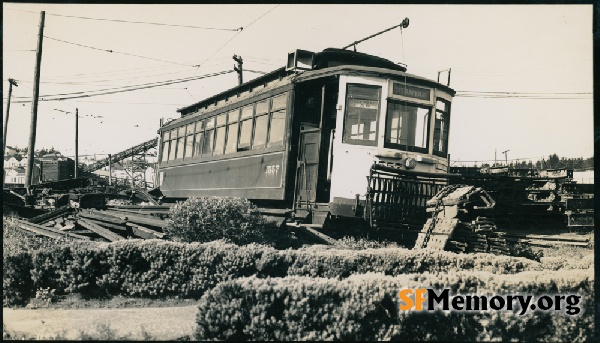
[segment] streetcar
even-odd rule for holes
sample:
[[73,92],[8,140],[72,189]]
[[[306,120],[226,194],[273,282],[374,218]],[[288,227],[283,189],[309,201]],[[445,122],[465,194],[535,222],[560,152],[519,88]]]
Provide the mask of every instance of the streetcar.
[[207,196],[223,196],[247,198],[261,207],[287,209],[296,217],[310,223],[323,224],[330,217],[360,218],[373,226],[406,225],[422,226],[426,219],[425,202],[448,184],[449,164],[448,146],[451,106],[455,91],[442,83],[407,73],[406,67],[380,57],[343,49],[329,48],[317,53],[304,50],[289,52],[287,65],[255,79],[178,110],[182,117],[163,124],[159,130],[159,187],[164,196],[171,199]]

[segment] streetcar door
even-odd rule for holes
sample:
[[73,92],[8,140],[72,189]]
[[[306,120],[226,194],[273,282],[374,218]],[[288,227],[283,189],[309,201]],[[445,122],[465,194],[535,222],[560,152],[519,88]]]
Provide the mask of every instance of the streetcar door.
[[296,179],[295,204],[295,208],[310,211],[311,205],[315,203],[316,199],[319,163],[320,131],[317,126],[302,123],[300,130],[299,145],[299,150],[297,162]]

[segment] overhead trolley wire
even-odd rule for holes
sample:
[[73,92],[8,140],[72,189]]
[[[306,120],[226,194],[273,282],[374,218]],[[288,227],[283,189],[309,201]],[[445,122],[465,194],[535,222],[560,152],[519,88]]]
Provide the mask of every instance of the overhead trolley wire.
[[[90,97],[103,95],[107,95],[126,92],[139,90],[167,85],[192,81],[235,72],[232,70],[229,71],[225,71],[182,79],[164,81],[141,85],[129,86],[122,88],[113,90],[111,89],[105,89],[105,92],[99,93],[83,94],[86,92],[77,92],[73,93],[59,94],[40,96],[39,101],[59,101],[80,98]],[[28,103],[32,100],[24,100],[22,101],[15,101],[15,103]],[[47,97],[54,97],[61,96],[65,95],[64,97],[52,98]],[[98,90],[90,92],[100,92],[103,90]]]
[[102,21],[106,21],[124,23],[140,24],[153,25],[175,27],[189,28],[196,29],[216,30],[225,31],[239,31],[243,30],[243,27],[235,28],[236,29],[226,28],[202,27],[198,26],[186,25],[175,24],[159,23],[151,22],[131,21],[114,19],[96,18],[76,16],[63,15],[57,14],[48,14],[51,15],[60,17],[75,18],[80,19]]
[[[161,23],[150,22],[134,21],[123,20],[115,19],[97,18],[78,16],[63,15],[54,13],[47,13],[46,11],[46,15],[61,17],[89,20],[104,21],[124,23],[137,24],[154,25],[163,26],[176,27],[196,29],[217,30],[224,31],[240,31],[243,29],[242,27],[233,29],[231,28],[223,28],[205,27],[188,25]],[[25,10],[21,10],[9,8],[4,9],[15,11],[31,13],[37,14],[39,12]]]
[[[199,67],[200,67],[221,50],[243,31],[241,30],[239,31],[212,54],[206,59],[203,62],[196,66],[196,73]],[[249,27],[269,13],[279,6],[279,4],[278,4],[253,21],[245,27],[247,28]]]
[[43,37],[45,38],[60,42],[77,46],[91,49],[96,50],[112,53],[125,55],[135,57],[152,60],[168,63],[191,67],[195,66],[169,61],[153,58],[122,52],[114,51],[114,50],[98,48],[77,43],[66,41],[59,39],[46,36]]
[[589,92],[517,92],[495,91],[456,91],[456,97],[488,98],[513,99],[533,99],[556,100],[583,99],[588,99],[592,97],[593,93]]

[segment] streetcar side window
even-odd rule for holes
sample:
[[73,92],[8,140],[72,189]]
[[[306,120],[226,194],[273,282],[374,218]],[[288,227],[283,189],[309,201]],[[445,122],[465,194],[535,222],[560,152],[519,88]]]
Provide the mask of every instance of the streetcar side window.
[[390,148],[427,153],[430,109],[404,102],[400,102],[388,101],[388,105],[384,146]]
[[254,149],[264,148],[266,144],[267,140],[268,122],[268,106],[269,102],[268,99],[256,103],[256,111],[254,121],[254,137],[252,147]]
[[225,152],[227,154],[236,152],[237,150],[238,131],[239,125],[238,123],[239,119],[239,114],[240,112],[238,108],[236,110],[229,112],[228,116],[227,133]]
[[213,155],[215,156],[224,154],[225,142],[226,123],[226,119],[227,114],[225,113],[216,117],[217,126],[215,134],[215,139]]
[[346,110],[344,124],[343,142],[353,144],[373,146],[377,146],[378,117],[381,89],[382,87],[352,84],[348,84],[347,89]]
[[171,161],[175,160],[176,143],[177,133],[177,129],[172,129],[170,132],[170,142],[169,155],[168,160]]
[[195,138],[194,151],[193,155],[197,157],[201,156],[202,152],[203,135],[204,131],[204,122],[205,121],[201,120],[196,123],[195,134]]
[[203,156],[210,156],[212,155],[213,147],[213,140],[215,123],[214,121],[214,117],[206,119],[206,126],[204,138],[203,142],[202,153]]
[[169,131],[164,131],[162,137],[162,147],[161,151],[162,155],[161,158],[161,162],[165,162],[168,160],[169,146]]
[[436,111],[434,131],[433,152],[436,155],[443,157],[447,157],[448,145],[448,136],[450,117],[450,103],[446,101],[441,99],[437,99],[436,104]]
[[179,128],[178,127],[178,131],[177,146],[176,159],[182,159],[184,155],[184,146],[185,132],[186,128],[187,127],[183,126]]
[[240,124],[240,130],[239,141],[237,149],[238,151],[242,151],[250,149],[252,130],[252,126],[253,122],[252,119],[253,109],[253,105],[248,105],[250,106],[243,107],[241,111]]
[[283,144],[285,125],[285,112],[286,108],[287,92],[282,94],[274,97],[272,101],[272,105],[270,118],[269,133],[268,146],[272,146],[279,145]]
[[187,125],[185,142],[185,151],[184,158],[188,158],[192,157],[193,152],[194,126],[195,123],[191,122],[193,123],[191,123]]

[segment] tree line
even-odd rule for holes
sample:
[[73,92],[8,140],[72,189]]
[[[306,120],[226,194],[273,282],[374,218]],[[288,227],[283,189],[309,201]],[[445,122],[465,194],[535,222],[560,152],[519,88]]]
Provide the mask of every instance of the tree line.
[[[34,152],[34,157],[42,157],[45,155],[51,154],[55,154],[62,155],[62,153],[54,148],[55,147],[52,147],[48,149],[44,148],[40,149],[36,149]],[[15,148],[17,156],[18,155],[26,156],[24,155],[26,155],[28,151],[28,147],[23,147],[25,148]]]
[[[548,158],[544,158],[533,163],[531,160],[527,161],[512,161],[508,166],[515,169],[557,169],[561,168],[574,169],[594,169],[594,157],[584,158],[572,158],[560,157],[555,153],[548,156]],[[481,167],[492,167],[493,165],[486,163],[481,165]],[[496,166],[503,166],[499,162]]]

